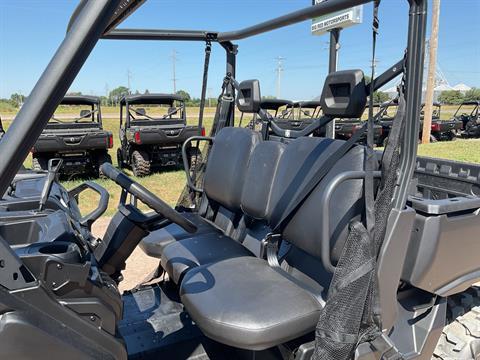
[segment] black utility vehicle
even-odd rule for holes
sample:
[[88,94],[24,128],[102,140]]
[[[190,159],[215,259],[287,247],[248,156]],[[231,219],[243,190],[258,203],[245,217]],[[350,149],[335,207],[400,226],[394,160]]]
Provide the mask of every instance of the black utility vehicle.
[[[148,176],[153,168],[182,165],[182,145],[187,138],[204,134],[204,130],[199,126],[193,126],[187,125],[186,111],[183,96],[171,94],[145,94],[143,95],[130,95],[123,98],[120,103],[121,107],[120,114],[120,147],[117,151],[117,157],[120,168],[130,166],[135,176]],[[192,147],[187,150],[188,159],[195,158],[199,155],[197,148]]]
[[480,101],[466,101],[461,104],[455,113],[452,121],[460,121],[462,126],[463,134],[466,137],[480,137]]
[[[55,158],[60,158],[64,161],[60,174],[67,176],[90,175],[96,177],[101,176],[100,166],[106,162],[112,163],[108,150],[113,147],[113,137],[112,133],[103,129],[100,101],[99,97],[87,96],[65,96],[60,104],[67,115],[55,113],[50,120],[32,149],[32,169],[37,170],[48,170],[48,160]],[[76,111],[78,116],[72,115]]]
[[[193,179],[184,156],[191,206],[172,208],[155,194],[108,163],[102,165],[103,173],[121,188],[118,207],[103,238],[96,239],[76,213],[66,209],[86,184],[69,192],[54,184],[60,163],[51,161],[36,209],[0,210],[0,359],[267,359],[316,360],[479,359],[480,301],[479,281],[480,165],[417,157],[428,0],[409,0],[402,12],[409,20],[406,52],[399,50],[400,61],[367,84],[362,70],[332,71],[326,78],[320,100],[323,114],[302,130],[291,130],[288,141],[284,141],[285,130],[272,126],[275,136],[235,126],[235,103],[241,112],[258,113],[263,122],[270,120],[261,107],[260,86],[258,80],[234,81],[237,47],[232,42],[371,1],[367,0],[330,0],[238,31],[214,32],[175,30],[116,29],[139,6],[143,1],[83,0],[75,11],[64,41],[0,143],[0,193],[16,197],[10,190],[20,167],[99,38],[172,40],[217,42],[226,50],[227,68],[210,137],[196,136],[185,141],[182,152],[186,152],[193,141],[207,142],[208,156]],[[347,141],[309,136],[335,119],[360,118],[374,90],[402,75],[397,112],[385,151],[374,153],[372,143],[358,145],[357,141],[373,123],[373,117]],[[160,267],[145,284],[121,294],[118,287],[126,261],[139,243],[144,251],[160,260]],[[373,36],[378,30],[378,8],[380,2],[374,1]],[[137,206],[137,199],[153,211],[144,213]],[[101,196],[97,214],[103,210],[106,196]],[[50,196],[56,197],[57,205],[46,206]]]

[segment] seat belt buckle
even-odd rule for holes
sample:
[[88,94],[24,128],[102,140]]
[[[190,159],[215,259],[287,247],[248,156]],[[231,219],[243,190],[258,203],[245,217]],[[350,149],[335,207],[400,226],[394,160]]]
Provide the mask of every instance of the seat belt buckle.
[[260,258],[264,259],[267,258],[268,254],[278,253],[278,247],[279,241],[282,239],[281,234],[273,233],[269,233],[261,240]]

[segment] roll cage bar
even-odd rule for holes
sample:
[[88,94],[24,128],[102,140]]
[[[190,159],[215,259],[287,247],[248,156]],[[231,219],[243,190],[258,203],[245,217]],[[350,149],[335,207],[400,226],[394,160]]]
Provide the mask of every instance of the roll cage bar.
[[[122,97],[119,104],[120,106],[120,127],[122,127],[124,123],[124,112],[125,114],[125,125],[128,129],[131,125],[132,116],[131,111],[138,115],[144,116],[153,121],[164,120],[170,115],[174,115],[180,111],[180,119],[186,122],[185,109],[185,100],[181,95],[173,94],[141,94],[137,95],[130,95]],[[174,112],[168,113],[157,119],[149,116],[146,114],[140,114],[134,109],[129,107],[132,105],[166,105],[173,106],[176,101],[180,106],[176,106]]]
[[[134,39],[154,35],[151,30],[114,29],[142,4],[144,0],[82,0],[69,23],[67,34],[50,62],[0,143],[0,194],[4,194],[36,141],[99,39],[127,37]],[[398,63],[389,69],[395,76],[407,69],[405,76],[406,126],[399,170],[400,175],[393,199],[394,210],[400,211],[404,209],[416,161],[419,124],[418,120],[420,110],[427,14],[427,0],[406,0],[409,4],[409,20],[405,66],[396,67]],[[232,41],[243,39],[354,6],[369,3],[374,0],[330,0],[239,30],[227,32],[185,31],[155,31],[162,40],[181,40],[217,42],[227,50],[227,72],[235,78],[235,57],[237,50]],[[0,252],[9,266],[8,271],[23,268],[22,263],[6,242],[0,239]],[[1,278],[0,283],[8,289],[23,287],[29,282],[29,276],[20,276],[15,282]],[[387,81],[387,75],[373,80],[376,86]]]

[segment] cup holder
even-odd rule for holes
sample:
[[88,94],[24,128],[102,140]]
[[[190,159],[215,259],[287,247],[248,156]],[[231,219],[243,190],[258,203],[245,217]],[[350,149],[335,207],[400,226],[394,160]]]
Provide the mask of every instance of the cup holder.
[[38,251],[43,254],[50,255],[55,255],[64,254],[68,252],[69,252],[69,248],[68,244],[63,244],[61,243],[57,244],[53,243],[51,244],[45,245],[41,247]]
[[80,250],[76,244],[68,242],[52,242],[50,243],[41,243],[33,244],[25,248],[17,250],[25,256],[40,256],[44,258],[54,258],[60,261],[71,263],[77,263],[81,261],[81,254]]

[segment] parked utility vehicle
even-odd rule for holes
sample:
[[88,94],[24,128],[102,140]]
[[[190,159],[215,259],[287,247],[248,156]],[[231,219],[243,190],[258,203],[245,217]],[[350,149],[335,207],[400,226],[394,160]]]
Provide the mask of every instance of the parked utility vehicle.
[[[431,142],[442,141],[450,141],[455,139],[462,129],[462,123],[458,119],[446,120],[441,120],[441,103],[434,103],[433,107],[431,129]],[[387,141],[392,125],[393,119],[399,104],[395,101],[390,101],[380,105],[374,105],[380,109],[379,122],[383,130],[379,143],[385,145]],[[420,140],[422,138],[423,128],[424,108],[425,104],[421,104],[419,138]]]
[[100,101],[99,97],[83,96],[68,96],[64,97],[57,112],[53,115],[35,144],[32,148],[32,169],[37,170],[48,170],[48,160],[55,158],[61,158],[63,162],[61,174],[68,177],[86,175],[97,177],[101,175],[100,166],[105,162],[111,163],[111,158],[107,150],[113,147],[113,137],[112,133],[103,129]]
[[[184,100],[182,96],[173,94],[146,94],[142,95],[130,95],[123,98],[120,103],[120,147],[117,151],[118,165],[122,167],[130,166],[135,176],[148,176],[153,168],[172,166],[177,167],[183,164],[181,148],[184,141],[190,137],[201,135],[205,131],[201,127],[188,125]],[[193,147],[188,149],[187,154],[189,158],[196,158],[198,154],[197,149]]]
[[[226,50],[227,68],[210,137],[195,136],[183,143],[184,154],[193,141],[206,141],[209,155],[196,183],[185,163],[189,191],[200,200],[187,207],[173,208],[148,189],[106,162],[101,171],[120,188],[119,206],[103,237],[97,240],[75,215],[64,209],[48,209],[40,199],[38,210],[0,211],[0,359],[272,359],[312,360],[472,359],[480,357],[478,344],[480,291],[473,285],[480,280],[479,243],[480,205],[480,165],[417,157],[428,0],[410,0],[403,10],[409,20],[406,52],[399,51],[405,66],[394,65],[367,85],[365,73],[357,69],[332,72],[326,77],[320,99],[323,115],[302,130],[292,130],[286,142],[283,130],[271,123],[277,138],[235,125],[234,104],[244,113],[258,114],[264,123],[269,120],[262,106],[259,80],[235,81],[236,46],[231,42],[370,2],[366,0],[329,0],[241,30],[229,32],[170,30],[117,29],[117,25],[141,5],[141,1],[83,0],[73,15],[64,41],[0,143],[0,194],[6,193],[26,157],[99,38],[177,40],[217,42]],[[401,75],[398,108],[384,152],[374,153],[371,132],[365,145],[356,142],[373,124],[373,116],[348,141],[309,136],[335,119],[360,118],[375,89]],[[149,282],[122,294],[118,289],[126,261],[139,243],[146,252],[160,261],[160,266]],[[68,204],[76,196],[62,189],[59,204]],[[373,40],[378,30],[378,1],[374,2]],[[41,200],[47,198],[53,187],[53,180],[42,188]],[[49,179],[54,179],[59,165],[50,164]],[[145,213],[136,205],[141,202],[153,211]]]
[[462,103],[454,114],[453,121],[460,121],[462,125],[463,135],[467,137],[480,137],[480,101],[467,101]]

